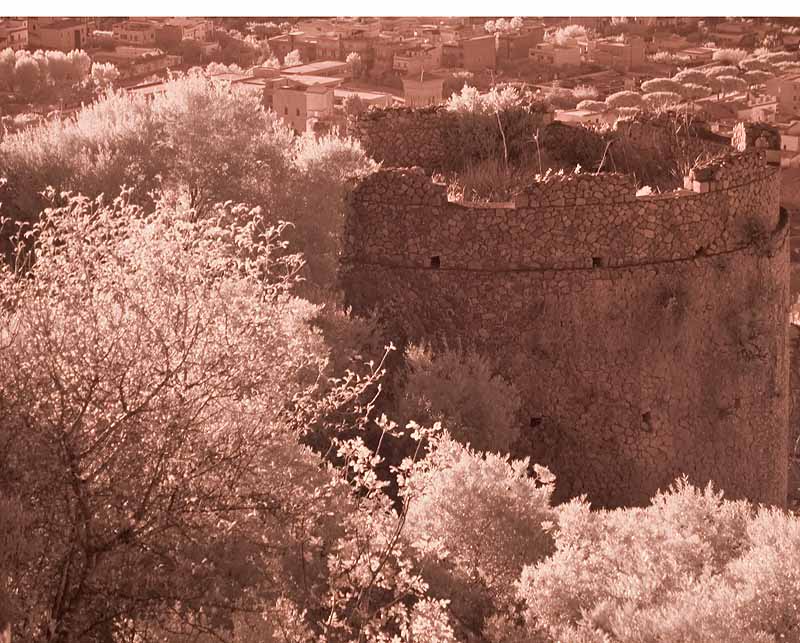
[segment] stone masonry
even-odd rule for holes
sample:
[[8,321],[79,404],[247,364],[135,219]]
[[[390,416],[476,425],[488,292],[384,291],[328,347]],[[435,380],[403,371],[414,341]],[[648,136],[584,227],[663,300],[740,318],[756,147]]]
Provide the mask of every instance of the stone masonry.
[[637,197],[632,177],[618,174],[580,174],[550,177],[527,188],[511,203],[482,207],[448,203],[445,186],[436,183],[420,168],[386,168],[364,179],[349,196],[340,274],[348,302],[357,313],[378,306],[406,340],[458,340],[493,355],[501,371],[522,393],[531,460],[550,467],[557,475],[557,501],[585,493],[596,507],[642,504],[682,473],[699,486],[711,480],[730,497],[782,505],[786,501],[789,397],[787,219],[779,208],[780,169],[767,165],[765,150],[750,149],[715,159],[686,179],[683,191]]

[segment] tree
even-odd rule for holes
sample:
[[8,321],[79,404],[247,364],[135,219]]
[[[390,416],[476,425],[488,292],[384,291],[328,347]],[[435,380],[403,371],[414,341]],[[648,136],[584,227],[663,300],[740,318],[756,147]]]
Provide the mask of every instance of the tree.
[[743,80],[751,87],[765,84],[769,80],[775,77],[775,75],[766,71],[753,70],[745,72],[742,76]]
[[14,77],[14,70],[16,62],[16,58],[12,49],[7,48],[0,51],[0,87],[4,87],[9,91],[13,89]]
[[484,24],[484,30],[488,33],[494,33],[497,31],[495,21],[491,20],[487,20]]
[[362,73],[363,69],[361,56],[357,52],[352,52],[347,55],[346,59],[346,63],[350,69],[350,73],[352,78],[358,78]]
[[430,348],[410,346],[406,355],[406,383],[398,404],[399,412],[403,418],[430,425],[438,421],[447,426],[454,439],[481,451],[508,453],[519,434],[518,413],[521,402],[517,389],[494,372],[494,366],[489,359],[472,350],[444,349],[434,353]]
[[736,92],[743,92],[747,91],[748,84],[744,79],[733,76],[728,76],[722,75],[715,78],[720,84],[721,91],[725,94]]
[[707,84],[708,80],[708,76],[703,72],[699,70],[686,69],[678,72],[671,79],[680,83]]
[[121,75],[116,66],[110,63],[93,63],[91,70],[91,78],[98,91],[104,91],[112,87]]
[[67,55],[59,51],[46,51],[48,75],[52,83],[57,86],[70,82],[74,82],[75,72],[73,61],[70,60]]
[[548,35],[548,40],[560,46],[564,46],[574,39],[586,36],[586,30],[584,26],[572,24],[558,29]]
[[713,90],[708,86],[691,83],[685,83],[680,85],[679,93],[687,100],[695,100],[709,96],[713,93]]
[[590,100],[583,100],[577,104],[576,109],[582,110],[599,111],[605,111],[609,109],[608,105],[604,101]]
[[508,24],[510,31],[515,32],[519,32],[523,27],[523,19],[520,17],[513,17]]
[[675,105],[683,101],[683,97],[677,92],[662,91],[658,92],[647,93],[643,95],[643,103],[648,109],[656,111],[662,110]]
[[67,55],[67,59],[73,64],[73,80],[76,82],[81,82],[87,79],[91,69],[92,61],[88,54],[82,50],[72,50]]
[[302,64],[302,62],[299,50],[295,49],[290,52],[285,56],[284,61],[284,67],[288,67],[297,66]]
[[719,49],[713,52],[712,59],[716,62],[729,65],[737,65],[749,55],[747,51],[743,49],[723,48],[724,49]]
[[360,96],[356,94],[348,94],[343,101],[343,109],[348,116],[356,116],[362,113],[366,110],[366,107]]
[[662,92],[678,92],[680,88],[680,83],[674,80],[667,78],[656,78],[651,80],[646,81],[641,84],[641,89],[643,93]]
[[14,69],[14,85],[17,91],[23,96],[27,98],[31,98],[41,86],[42,79],[38,62],[31,55],[28,54],[17,57]]
[[178,45],[178,52],[185,64],[190,65],[200,65],[203,61],[203,50],[199,42],[193,39],[182,39]]
[[605,101],[608,106],[615,109],[623,107],[641,107],[643,100],[641,93],[630,91],[621,91],[608,96]]
[[724,65],[707,68],[704,71],[707,77],[712,78],[724,75],[727,76],[737,76],[742,72],[737,66]]
[[[2,297],[0,357],[19,366],[0,372],[0,444],[0,478],[5,498],[26,509],[19,522],[0,526],[5,535],[28,536],[25,548],[0,548],[0,566],[10,577],[17,610],[27,615],[22,640],[110,640],[119,629],[146,622],[180,628],[225,628],[232,611],[246,599],[245,592],[259,587],[268,595],[272,564],[278,563],[286,580],[272,587],[282,593],[292,586],[293,566],[280,563],[280,551],[292,555],[292,529],[302,539],[311,506],[323,507],[312,490],[327,477],[280,416],[281,400],[290,400],[317,370],[313,336],[302,326],[305,313],[287,293],[293,260],[274,256],[275,230],[259,235],[255,223],[236,224],[237,209],[219,224],[190,223],[188,211],[159,210],[147,217],[121,200],[108,207],[75,197],[67,206],[48,212],[46,222],[36,226],[36,262],[26,268],[35,279],[24,279],[5,268],[0,276]],[[299,476],[286,477],[288,466]]]
[[573,109],[576,105],[578,101],[572,90],[560,87],[552,87],[545,92],[545,101],[555,109]]

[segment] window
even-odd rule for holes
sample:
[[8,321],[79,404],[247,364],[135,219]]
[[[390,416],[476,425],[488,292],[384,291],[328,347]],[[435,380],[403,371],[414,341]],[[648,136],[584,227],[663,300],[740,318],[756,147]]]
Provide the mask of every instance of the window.
[[440,261],[440,257],[438,256],[432,256],[430,259],[430,267],[436,269],[440,268],[441,263]]
[[300,116],[300,108],[297,108],[296,111],[296,115],[299,116]]
[[284,107],[284,114],[287,115],[288,115],[288,107]]

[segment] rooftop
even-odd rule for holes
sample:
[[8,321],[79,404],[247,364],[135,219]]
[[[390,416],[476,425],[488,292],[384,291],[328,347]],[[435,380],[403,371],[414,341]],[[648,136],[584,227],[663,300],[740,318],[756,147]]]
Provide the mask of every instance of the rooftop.
[[282,69],[282,73],[294,75],[298,74],[305,75],[312,75],[316,73],[323,72],[330,70],[339,70],[347,67],[347,63],[340,61],[319,61],[317,62],[298,65]]

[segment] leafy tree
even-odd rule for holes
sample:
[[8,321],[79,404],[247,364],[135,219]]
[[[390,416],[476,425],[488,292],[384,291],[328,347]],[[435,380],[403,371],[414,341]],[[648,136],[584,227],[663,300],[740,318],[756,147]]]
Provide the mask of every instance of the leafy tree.
[[769,80],[775,77],[774,74],[764,71],[754,70],[745,72],[742,76],[743,80],[751,87],[765,84]]
[[746,71],[772,71],[773,65],[767,61],[756,58],[747,58],[739,62],[739,67]]
[[569,89],[560,87],[552,87],[545,92],[545,101],[551,106],[556,109],[573,109],[576,105],[578,100],[573,91]]
[[662,92],[670,92],[677,93],[680,89],[680,83],[674,80],[667,78],[657,78],[646,81],[641,84],[641,89],[643,93]]
[[703,71],[691,69],[687,69],[677,72],[671,79],[679,83],[707,84],[708,80],[708,76]]
[[554,550],[552,537],[543,526],[557,517],[550,504],[555,478],[544,467],[536,467],[533,477],[528,474],[528,461],[477,452],[458,443],[446,435],[432,437],[427,457],[412,469],[405,483],[406,495],[411,499],[406,520],[406,537],[424,557],[432,593],[451,599],[451,607],[460,621],[469,625],[473,631],[480,631],[485,618],[497,611],[511,612],[515,601],[514,584],[524,567],[544,559]]
[[733,76],[720,75],[715,78],[719,82],[721,91],[725,94],[736,92],[742,92],[747,91],[748,84],[744,79]]
[[508,453],[519,435],[519,413],[521,400],[515,387],[494,373],[493,365],[489,359],[473,350],[443,349],[435,353],[429,348],[411,345],[406,354],[406,381],[398,406],[401,417],[431,425],[438,421],[443,423],[458,442],[472,445],[476,450]]
[[118,69],[112,63],[93,63],[91,70],[91,79],[99,91],[104,91],[113,86],[120,76]]
[[23,96],[27,98],[31,98],[41,86],[42,79],[38,62],[30,55],[23,55],[16,58],[14,70],[14,85],[16,90]]
[[651,506],[595,513],[581,500],[559,506],[558,527],[553,531],[557,553],[539,564],[525,568],[519,584],[519,594],[526,602],[529,627],[536,633],[542,625],[555,640],[596,641],[770,641],[791,638],[800,624],[800,613],[794,603],[799,587],[800,520],[777,509],[754,509],[745,502],[729,502],[709,486],[704,491],[693,487],[683,480],[653,498]]
[[299,50],[295,49],[290,52],[285,56],[284,61],[284,67],[288,67],[295,66],[303,64],[302,63]]
[[77,82],[81,82],[87,79],[91,70],[92,61],[88,54],[82,50],[72,50],[67,55],[67,59],[73,64],[73,79]]
[[495,21],[493,20],[489,20],[484,23],[484,30],[488,33],[494,33],[497,31]]
[[586,36],[586,30],[584,26],[572,24],[555,30],[555,31],[547,35],[548,40],[560,46],[566,45],[570,40]]
[[291,23],[285,21],[279,24],[279,28],[282,33],[287,33],[291,31],[293,27]]
[[680,85],[679,92],[686,100],[695,100],[709,96],[713,93],[713,90],[708,86],[691,83],[685,83]]
[[16,58],[12,49],[7,48],[0,51],[0,87],[3,87],[9,90],[13,90],[14,76],[14,70],[16,62]]
[[605,111],[609,109],[608,105],[604,101],[590,100],[583,100],[577,104],[576,108],[580,110]]
[[350,69],[350,73],[353,78],[357,78],[361,75],[363,68],[361,56],[357,52],[352,52],[347,55],[346,59],[346,63]]
[[[107,207],[76,197],[65,207],[49,211],[36,228],[36,264],[23,266],[34,279],[21,279],[6,268],[0,277],[3,306],[0,316],[0,355],[19,366],[0,373],[1,442],[0,476],[5,496],[26,509],[19,524],[4,526],[31,536],[25,549],[0,549],[0,566],[10,572],[17,607],[28,616],[22,638],[44,636],[53,641],[108,637],[128,619],[169,624],[174,614],[186,624],[222,629],[245,590],[271,581],[269,567],[277,562],[288,580],[294,571],[279,562],[280,551],[291,554],[291,525],[300,528],[314,504],[314,485],[326,477],[280,417],[281,403],[303,388],[316,371],[315,339],[303,328],[305,312],[287,293],[293,260],[274,257],[275,230],[259,235],[255,220],[237,226],[235,210],[213,225],[190,224],[189,213],[158,209],[149,217],[120,200]],[[301,477],[286,477],[286,467],[295,467]],[[182,606],[173,613],[177,596]]]
[[648,109],[656,111],[665,109],[669,107],[677,104],[683,101],[683,97],[679,93],[675,92],[662,91],[649,93],[643,95],[643,103]]
[[703,70],[707,77],[712,78],[725,75],[726,76],[737,76],[742,72],[739,68],[735,66],[727,66],[724,65],[720,66],[716,66]]
[[508,24],[510,31],[515,32],[519,32],[523,27],[523,19],[520,17],[512,17]]
[[737,65],[749,55],[747,51],[743,49],[725,48],[719,49],[713,52],[712,59],[716,62],[729,65]]
[[200,43],[193,39],[183,39],[178,45],[178,53],[182,58],[183,62],[188,65],[199,65],[203,60],[203,51]]
[[643,98],[640,93],[631,91],[622,91],[609,95],[604,102],[611,108],[616,109],[624,107],[640,107],[643,102]]
[[57,86],[69,82],[74,81],[76,75],[73,63],[63,52],[57,51],[47,51],[45,55],[47,59],[47,68],[49,76],[51,82]]
[[356,116],[362,113],[366,110],[366,106],[358,94],[350,94],[343,99],[343,109],[348,116]]

